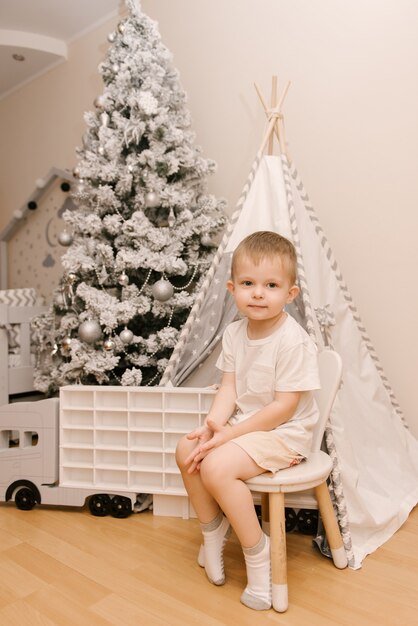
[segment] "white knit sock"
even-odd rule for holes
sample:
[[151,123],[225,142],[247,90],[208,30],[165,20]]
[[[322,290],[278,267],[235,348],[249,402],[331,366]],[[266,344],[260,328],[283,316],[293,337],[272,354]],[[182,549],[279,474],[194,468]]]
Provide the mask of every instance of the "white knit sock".
[[203,568],[205,565],[204,546],[202,543],[200,546],[198,555],[197,560],[199,566]]
[[204,540],[204,566],[208,578],[214,585],[223,585],[225,581],[223,555],[224,546],[230,533],[230,524],[220,511],[216,518],[211,522],[207,524],[201,524],[202,532]]
[[271,571],[270,548],[270,538],[263,533],[259,543],[255,546],[251,548],[245,548],[243,549],[247,573],[247,585],[240,599],[243,604],[250,608],[257,610],[265,610],[271,608],[272,601],[271,598]]

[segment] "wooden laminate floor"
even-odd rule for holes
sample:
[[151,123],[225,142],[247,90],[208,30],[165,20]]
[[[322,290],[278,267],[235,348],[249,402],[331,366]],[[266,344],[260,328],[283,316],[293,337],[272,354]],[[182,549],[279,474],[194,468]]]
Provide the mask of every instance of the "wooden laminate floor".
[[418,624],[418,506],[404,525],[384,546],[366,558],[360,570],[338,570],[312,546],[312,539],[295,532],[288,535],[289,610],[284,614],[252,611],[240,604],[239,597],[245,585],[245,572],[242,553],[234,535],[225,548],[226,583],[222,588],[211,585],[196,560],[200,540],[197,520],[153,516],[151,512],[136,514],[126,519],[92,517],[86,510],[43,507],[27,512],[16,510],[12,504],[2,504],[0,508],[0,626],[164,626],[235,626],[282,625],[295,626],[410,626]]

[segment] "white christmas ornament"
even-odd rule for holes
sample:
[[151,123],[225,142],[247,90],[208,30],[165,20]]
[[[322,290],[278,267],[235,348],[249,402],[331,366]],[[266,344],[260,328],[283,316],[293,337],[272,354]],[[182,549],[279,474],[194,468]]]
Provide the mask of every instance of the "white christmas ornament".
[[95,106],[100,109],[104,109],[106,100],[105,101],[105,97],[102,95],[100,95],[95,98],[94,103]]
[[78,334],[80,339],[85,342],[91,344],[100,339],[102,333],[101,328],[98,322],[94,320],[86,320],[79,325]]
[[154,208],[158,206],[160,201],[159,195],[158,195],[155,191],[151,190],[145,194],[145,204],[147,208]]
[[134,336],[132,331],[127,328],[126,328],[120,333],[119,337],[123,344],[130,344],[132,341]]
[[57,306],[62,307],[66,305],[64,294],[61,292],[60,292],[55,295],[54,302]]
[[73,238],[72,234],[67,231],[63,230],[58,236],[58,241],[62,246],[66,247],[70,246],[73,242]]
[[173,296],[174,290],[170,282],[164,279],[161,279],[155,283],[152,287],[152,293],[154,298],[159,301],[164,302],[168,300]]

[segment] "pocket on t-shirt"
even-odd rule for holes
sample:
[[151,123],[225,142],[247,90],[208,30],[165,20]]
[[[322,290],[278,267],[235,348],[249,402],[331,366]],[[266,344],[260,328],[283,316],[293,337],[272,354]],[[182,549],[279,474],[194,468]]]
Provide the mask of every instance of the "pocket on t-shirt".
[[262,401],[267,403],[272,400],[274,393],[274,388],[275,372],[274,368],[264,364],[254,363],[249,371],[247,379],[248,391],[252,394],[259,396]]

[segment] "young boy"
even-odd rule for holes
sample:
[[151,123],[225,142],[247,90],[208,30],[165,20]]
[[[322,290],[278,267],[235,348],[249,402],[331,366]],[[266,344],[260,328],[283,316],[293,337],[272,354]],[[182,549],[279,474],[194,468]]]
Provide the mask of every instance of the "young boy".
[[275,472],[300,462],[309,454],[313,429],[318,417],[313,391],[319,387],[316,346],[304,330],[284,309],[298,294],[296,283],[296,253],[292,243],[276,233],[261,230],[245,238],[235,250],[232,261],[231,277],[227,285],[243,318],[229,325],[224,333],[222,351],[216,366],[223,371],[222,381],[203,426],[182,438],[177,447],[176,457],[185,486],[202,528],[204,549],[204,566],[209,580],[216,585],[224,584],[223,549],[232,526],[242,546],[247,570],[247,584],[240,601],[251,609],[262,610],[271,608],[270,555],[269,538],[261,530],[255,510],[251,493],[244,481],[267,471]]

